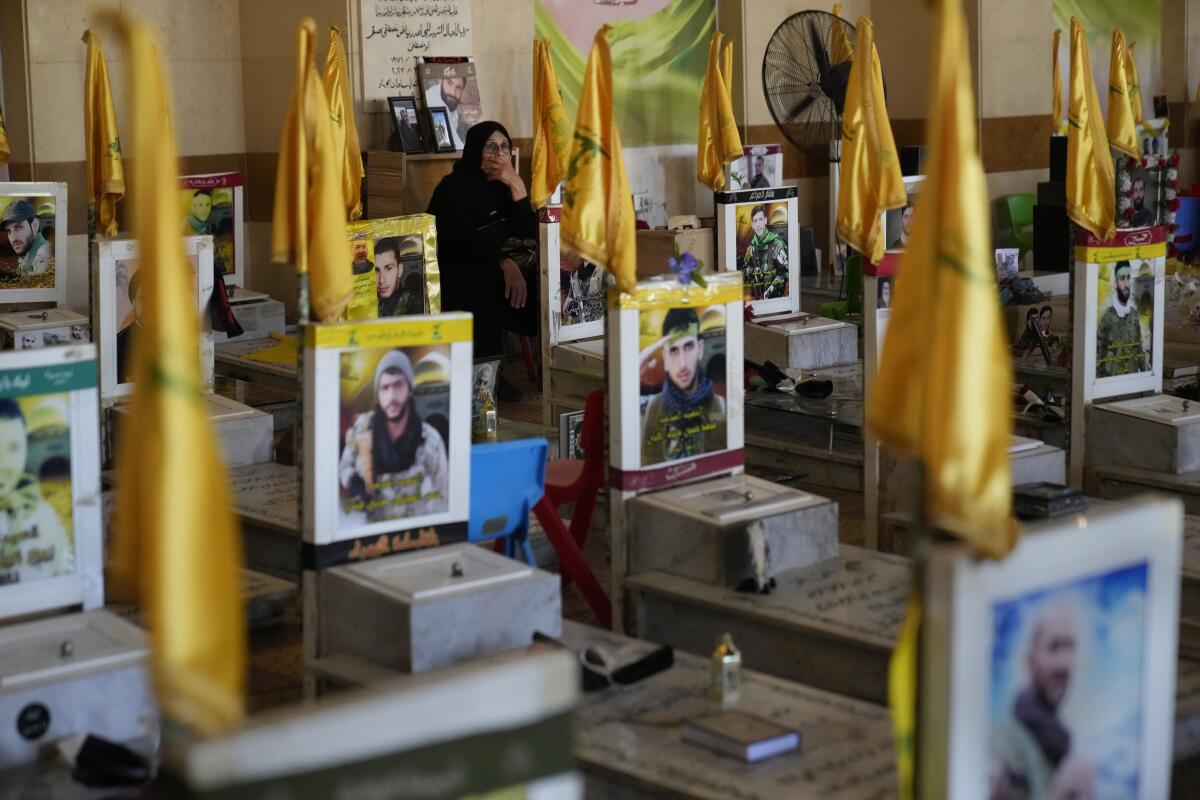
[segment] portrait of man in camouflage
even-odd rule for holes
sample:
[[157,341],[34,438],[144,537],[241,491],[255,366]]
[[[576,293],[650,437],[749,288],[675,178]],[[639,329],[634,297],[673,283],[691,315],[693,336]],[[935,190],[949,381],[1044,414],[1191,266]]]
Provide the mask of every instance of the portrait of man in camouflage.
[[1142,326],[1138,308],[1133,296],[1133,271],[1129,261],[1119,261],[1112,265],[1111,289],[1108,298],[1102,298],[1096,332],[1096,376],[1100,378],[1144,372],[1150,370],[1150,355],[1143,343]]
[[747,299],[755,300],[785,297],[789,291],[789,259],[786,239],[768,228],[768,209],[766,205],[760,204],[753,207],[750,215],[752,235],[740,261]]

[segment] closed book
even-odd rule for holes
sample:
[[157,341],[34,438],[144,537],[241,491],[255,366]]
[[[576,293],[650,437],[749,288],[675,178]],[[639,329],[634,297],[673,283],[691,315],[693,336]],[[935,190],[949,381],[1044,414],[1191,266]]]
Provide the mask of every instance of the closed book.
[[728,711],[684,721],[683,741],[750,763],[754,763],[781,754],[797,750],[800,744],[800,737],[797,732],[756,716],[736,711]]

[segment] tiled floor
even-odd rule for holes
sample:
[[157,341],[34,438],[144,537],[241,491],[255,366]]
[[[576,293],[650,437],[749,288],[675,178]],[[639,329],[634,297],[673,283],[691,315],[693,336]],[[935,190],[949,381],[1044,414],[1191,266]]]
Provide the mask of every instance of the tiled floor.
[[[252,631],[247,692],[249,710],[253,713],[302,700],[302,634],[298,597],[281,623]],[[530,381],[522,364],[518,360],[506,363],[503,371],[509,381],[521,391],[520,399],[498,401],[498,410],[500,418],[528,422],[541,422],[540,387]],[[863,509],[861,493],[821,489],[819,493],[839,503],[840,536],[842,543],[861,544],[863,540]],[[611,581],[607,531],[594,529],[585,545],[584,554],[601,584],[607,589]],[[590,624],[598,623],[576,588],[568,585],[563,592],[563,613],[565,618]]]

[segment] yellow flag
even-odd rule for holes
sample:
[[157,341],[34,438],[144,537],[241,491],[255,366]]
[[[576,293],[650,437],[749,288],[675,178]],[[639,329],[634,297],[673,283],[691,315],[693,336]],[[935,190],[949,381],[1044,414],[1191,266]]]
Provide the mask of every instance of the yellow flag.
[[624,166],[619,134],[613,112],[611,55],[606,37],[611,27],[605,25],[597,33],[585,68],[570,157],[563,187],[563,209],[560,233],[561,245],[612,274],[620,291],[631,292],[636,283],[636,225],[631,196]]
[[905,800],[910,800],[914,795],[915,788],[913,783],[915,775],[917,704],[919,681],[919,635],[922,613],[922,598],[919,591],[913,591],[909,597],[899,636],[889,661],[888,691],[897,763],[897,775],[900,788],[899,796]]
[[82,39],[87,46],[85,81],[84,133],[87,168],[88,200],[93,214],[95,233],[109,237],[117,234],[116,205],[124,197],[125,189],[121,150],[107,67],[100,41],[91,30],[86,30]]
[[341,30],[331,26],[323,76],[323,81],[329,104],[334,140],[334,153],[340,154],[341,183],[347,218],[351,220],[357,219],[362,216],[361,183],[364,173],[350,83],[350,74]]
[[533,62],[533,121],[532,170],[530,189],[530,197],[534,208],[542,208],[562,181],[565,173],[572,132],[562,100],[550,54],[549,40],[535,39]]
[[1130,43],[1125,50],[1125,69],[1127,84],[1127,90],[1131,107],[1133,112],[1135,124],[1141,125],[1145,120],[1140,89],[1140,81],[1134,57],[1135,43]]
[[3,112],[0,112],[0,166],[9,163],[11,156],[11,150],[7,135],[6,126],[4,120]]
[[[850,43],[843,25],[835,23],[833,29],[830,50],[830,65],[834,65],[852,60],[855,50]],[[833,4],[832,14],[836,17],[841,18],[841,3]]]
[[1011,482],[1007,451],[1011,432],[1011,367],[997,295],[993,253],[986,221],[989,217],[988,192],[978,152],[975,112],[962,11],[957,0],[939,0],[928,130],[930,164],[915,213],[913,236],[900,262],[878,384],[870,400],[868,419],[883,443],[921,458],[924,469],[924,508],[932,526],[958,534],[989,555],[1002,555],[1012,546],[1015,529],[1010,518]]
[[1067,179],[1067,211],[1069,219],[1102,241],[1115,235],[1115,215],[1116,209],[1114,168],[1092,73],[1085,32],[1078,18],[1071,19],[1071,62],[1069,85]]
[[1052,62],[1053,68],[1052,89],[1053,93],[1052,108],[1052,128],[1055,133],[1061,133],[1064,127],[1062,101],[1063,89],[1058,56],[1061,38],[1061,29],[1055,29],[1053,39]]
[[1128,58],[1123,33],[1118,29],[1113,29],[1108,84],[1108,99],[1106,132],[1110,147],[1130,157],[1139,156],[1136,126],[1136,118],[1128,91],[1130,82],[1126,72]]
[[351,252],[346,232],[346,215],[339,163],[342,154],[337,151],[327,98],[313,60],[317,25],[307,17],[298,27],[296,79],[281,142],[276,181],[272,233],[273,261],[293,263],[301,275],[308,274],[311,315],[322,322],[336,321],[348,305],[352,292]]
[[[912,237],[898,267],[891,320],[888,327],[877,384],[869,399],[866,421],[883,444],[918,457],[922,466],[923,512],[930,525],[956,534],[987,555],[1002,556],[1015,544],[1016,526],[1011,517],[1011,478],[1008,452],[1011,433],[1012,370],[995,282],[994,256],[990,241],[988,192],[976,135],[977,118],[964,18],[959,0],[937,0],[927,132],[930,161],[915,214]],[[917,609],[911,606],[890,666],[889,687],[900,778],[911,782],[914,760]],[[912,797],[912,783],[902,783],[900,797]]]
[[115,586],[138,600],[148,622],[152,645],[151,665],[161,706],[167,715],[205,735],[225,729],[242,718],[246,635],[240,576],[241,539],[232,514],[228,481],[202,401],[199,358],[199,325],[192,281],[194,272],[185,255],[179,231],[178,184],[179,167],[159,60],[147,25],[129,21],[127,28],[135,168],[132,201],[132,231],[138,243],[144,312],[133,348],[134,389],[131,424],[123,428],[118,447],[118,492],[112,573]]
[[855,51],[859,54],[870,54],[870,58],[856,57],[851,64],[843,117],[843,137],[836,222],[838,237],[876,264],[882,259],[885,249],[881,215],[885,210],[904,207],[907,198],[884,97],[881,69],[873,38],[873,25],[867,17],[858,19]]
[[[724,165],[742,157],[743,151],[732,109],[732,102],[724,79],[723,68],[726,57],[722,55],[721,46],[723,35],[718,31],[714,31],[711,37],[708,63],[700,97],[699,126],[697,145],[697,176],[700,181],[714,191],[720,190],[725,184]],[[732,61],[731,50],[728,61]]]

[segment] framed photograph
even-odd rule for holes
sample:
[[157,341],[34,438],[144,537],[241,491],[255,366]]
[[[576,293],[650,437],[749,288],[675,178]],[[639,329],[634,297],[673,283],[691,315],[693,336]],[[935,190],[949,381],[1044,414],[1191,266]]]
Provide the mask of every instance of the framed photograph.
[[778,189],[750,190],[717,193],[717,240],[718,263],[723,270],[736,270],[742,272],[744,300],[749,302],[755,316],[777,313],[798,313],[800,308],[799,253],[799,232],[796,190],[793,186]]
[[424,153],[427,149],[421,132],[416,100],[413,96],[388,97],[389,107],[391,114],[394,133],[401,148],[405,154]]
[[244,180],[240,172],[228,172],[180,177],[180,201],[184,217],[183,236],[213,235],[213,260],[228,286],[244,287],[245,283]]
[[581,445],[581,438],[584,415],[583,411],[560,412],[558,419],[558,432],[559,458],[583,460],[586,454]]
[[555,345],[604,335],[607,296],[607,287],[604,270],[574,254],[562,251],[559,237],[561,208],[549,207],[540,211],[539,257],[542,263],[542,272],[547,289],[544,294],[548,301],[549,345]]
[[96,350],[91,344],[0,353],[0,498],[5,508],[0,553],[0,619],[81,604],[86,610],[103,606],[103,588],[100,501],[98,409],[96,386]]
[[304,481],[306,568],[317,568],[428,545],[465,540],[469,512],[472,370],[472,327],[470,314],[461,313],[309,326],[305,343],[305,401],[312,423],[306,426]]
[[1139,150],[1144,160],[1152,158],[1168,157],[1168,126],[1169,120],[1165,117],[1158,118],[1145,120],[1138,128]]
[[743,340],[741,275],[735,271],[709,275],[707,288],[679,284],[674,275],[639,282],[634,292],[620,295],[619,305],[609,308],[608,333],[616,336],[609,365],[609,387],[616,387],[610,407],[609,433],[614,485],[623,491],[656,488],[721,472],[740,471],[743,463]]
[[[425,106],[434,122],[431,137],[438,152],[446,152],[462,149],[467,130],[475,124],[485,119],[482,106],[475,64],[468,58],[440,58],[438,59],[418,59],[417,74]],[[436,123],[439,117],[432,112],[439,109],[443,111],[442,121],[448,146],[442,147],[442,140],[438,137]]]
[[929,562],[922,661],[920,768],[926,797],[1102,797],[1161,798],[1169,795],[1173,736],[1183,510],[1178,499],[1135,499],[1029,527],[1013,552],[1001,560],[978,559],[963,545],[935,547]]
[[746,189],[762,189],[778,187],[782,184],[783,170],[783,153],[781,144],[744,145],[742,157],[726,165],[726,190],[731,191]]
[[472,391],[471,410],[473,426],[478,421],[483,397],[490,397],[494,405],[496,400],[496,386],[498,375],[502,362],[502,358],[475,360],[472,373]]
[[[66,304],[67,235],[65,222],[68,218],[67,187],[66,183],[32,182],[1,182],[0,187],[0,281],[0,303],[51,302]],[[59,220],[64,221],[60,231]]]
[[1084,403],[1099,398],[1145,391],[1161,392],[1162,378],[1164,298],[1165,294],[1165,245],[1163,228],[1154,227],[1117,232],[1113,240],[1101,243],[1082,231],[1076,247],[1075,290],[1075,340],[1080,345],[1074,348],[1075,376],[1085,390]]
[[[1115,224],[1120,230],[1165,224],[1167,211],[1165,204],[1166,166],[1160,164],[1160,156],[1148,155],[1136,160],[1118,154],[1114,159],[1116,167],[1118,204]],[[1155,139],[1142,139],[1147,145]]]
[[448,110],[442,107],[428,108],[430,132],[433,148],[437,152],[453,152],[457,149],[451,135],[452,128]]
[[[132,343],[139,329],[142,301],[140,292],[138,245],[136,240],[98,240],[93,242],[93,317],[95,341],[99,349],[100,395],[106,403],[129,395],[133,392],[132,371]],[[190,285],[194,286],[200,330],[201,381],[206,392],[213,386],[215,350],[207,308],[213,291],[213,238],[206,236],[182,236],[185,250],[191,269]]]
[[925,176],[912,176],[903,178],[908,202],[903,207],[884,212],[884,219],[885,249],[890,250],[901,250],[906,249],[911,230],[914,206],[916,198],[925,180]]
[[368,319],[436,313],[441,309],[440,275],[437,258],[435,217],[426,213],[399,217],[365,220],[347,223],[352,258],[353,294],[348,311],[348,319]]

